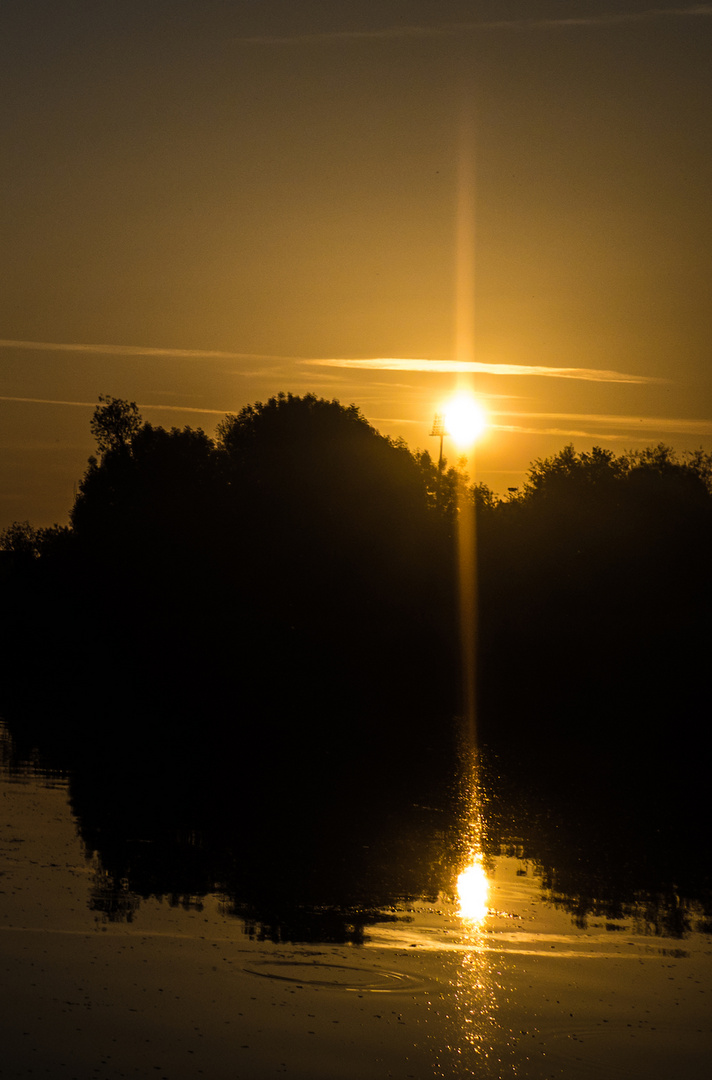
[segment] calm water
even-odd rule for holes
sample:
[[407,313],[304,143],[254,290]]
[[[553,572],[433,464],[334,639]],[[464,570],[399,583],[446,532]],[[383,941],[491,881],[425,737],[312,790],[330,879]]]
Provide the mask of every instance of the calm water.
[[0,1076],[225,1078],[444,1077],[609,1077],[707,1080],[712,1064],[712,938],[703,900],[662,889],[629,895],[611,885],[618,865],[601,870],[605,836],[592,868],[578,852],[561,870],[540,852],[559,850],[551,837],[532,852],[530,826],[492,813],[481,859],[489,885],[484,906],[465,917],[456,893],[456,878],[472,840],[452,835],[437,807],[413,807],[407,819],[386,816],[349,830],[344,813],[328,837],[303,836],[320,819],[293,806],[294,830],[283,802],[266,832],[241,804],[233,820],[220,801],[218,817],[195,829],[164,810],[169,796],[157,777],[150,802],[140,788],[151,776],[89,774],[86,764],[71,774],[50,771],[35,758],[19,760],[3,727],[0,773],[0,987],[3,1029]]

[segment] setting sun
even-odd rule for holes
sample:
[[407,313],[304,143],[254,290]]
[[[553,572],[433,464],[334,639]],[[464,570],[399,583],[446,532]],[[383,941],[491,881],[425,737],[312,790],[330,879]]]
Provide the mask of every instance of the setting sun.
[[475,397],[468,393],[460,393],[450,400],[445,406],[444,413],[448,433],[455,443],[461,446],[468,446],[473,444],[482,434],[487,424],[485,412]]

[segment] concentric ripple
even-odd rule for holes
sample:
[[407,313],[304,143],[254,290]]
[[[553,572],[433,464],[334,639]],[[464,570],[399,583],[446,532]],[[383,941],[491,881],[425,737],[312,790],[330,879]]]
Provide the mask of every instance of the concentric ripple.
[[424,984],[405,973],[377,968],[367,968],[315,961],[277,960],[265,960],[243,969],[247,973],[261,977],[313,986],[356,992],[384,993],[393,992],[412,992],[422,988]]

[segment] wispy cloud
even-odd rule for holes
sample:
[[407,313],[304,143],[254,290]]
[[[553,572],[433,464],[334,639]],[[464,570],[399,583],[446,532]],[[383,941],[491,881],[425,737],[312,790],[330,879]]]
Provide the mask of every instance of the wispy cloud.
[[[552,413],[491,410],[489,427],[495,430],[520,434],[628,442],[645,440],[672,435],[681,435],[705,437],[712,435],[712,420],[697,420],[674,418],[646,417],[606,414]],[[223,417],[232,410],[149,403],[138,403],[141,411],[192,414]],[[62,407],[97,408],[97,402],[12,396],[0,396],[0,402]],[[369,418],[374,425],[420,426],[423,420],[410,418],[373,416]],[[604,432],[592,428],[608,428]]]
[[[72,401],[57,399],[40,399],[28,397],[10,396],[0,396],[0,402],[17,403],[56,406],[65,406],[96,409],[98,402]],[[139,405],[140,409],[149,410],[224,416],[228,410],[224,409],[218,409],[202,408],[178,405],[144,403]]]
[[575,28],[601,27],[650,22],[673,18],[696,18],[712,16],[712,4],[702,4],[652,8],[641,11],[624,11],[585,15],[562,16],[557,18],[522,18],[449,22],[433,25],[410,25],[352,30],[330,30],[290,35],[266,35],[237,38],[243,43],[261,45],[282,45],[338,42],[346,41],[423,39],[449,37],[465,34],[505,31],[552,30]]
[[0,348],[9,348],[30,351],[62,352],[134,357],[243,360],[282,361],[293,359],[288,357],[224,351],[150,347],[127,345],[70,343],[55,343],[0,339]]
[[[210,350],[167,348],[127,345],[72,343],[56,343],[0,339],[0,348],[45,352],[104,355],[118,357],[245,361],[262,364],[280,364],[334,368],[345,370],[354,369],[378,371],[425,372],[440,374],[463,373],[476,373],[509,376],[538,376],[600,382],[638,383],[653,383],[663,381],[649,377],[599,369],[568,367],[550,367],[542,365],[520,365],[480,362],[398,358],[309,358],[279,355]],[[240,372],[243,377],[263,377],[264,369],[259,368]]]
[[354,369],[423,372],[439,374],[490,374],[506,376],[538,376],[600,382],[635,383],[642,384],[662,381],[650,377],[628,374],[609,370],[568,367],[550,367],[542,365],[521,365],[465,361],[445,361],[424,359],[375,358],[371,359],[319,359],[301,360],[302,364]]
[[[495,419],[491,425],[494,429],[522,434],[532,434],[587,438],[599,438],[607,441],[616,440],[647,439],[670,435],[682,435],[706,437],[712,435],[712,421],[675,418],[646,417],[606,414],[589,414],[493,411],[491,417],[511,419],[513,423],[500,423]],[[570,426],[551,425],[552,421],[568,421]],[[607,431],[591,430],[592,426],[613,429]]]
[[649,431],[671,431],[680,433],[684,432],[692,434],[708,435],[712,434],[712,420],[700,420],[606,414],[585,414],[508,411],[494,410],[491,415],[503,417],[515,417],[520,419],[555,420],[571,420],[582,423],[609,425],[613,427],[638,428]]
[[517,424],[493,424],[492,427],[497,431],[536,436],[553,436],[570,439],[579,438],[604,442],[616,441],[627,442],[635,441],[633,435],[622,433],[598,432],[582,428],[568,427],[529,426]]

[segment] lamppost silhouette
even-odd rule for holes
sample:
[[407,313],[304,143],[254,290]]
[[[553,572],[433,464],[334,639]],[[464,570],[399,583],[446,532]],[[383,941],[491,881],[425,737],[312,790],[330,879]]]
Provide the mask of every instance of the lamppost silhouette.
[[439,437],[440,441],[439,448],[438,471],[441,474],[443,463],[443,440],[445,436],[449,435],[444,413],[436,413],[434,417],[433,425],[430,435]]

